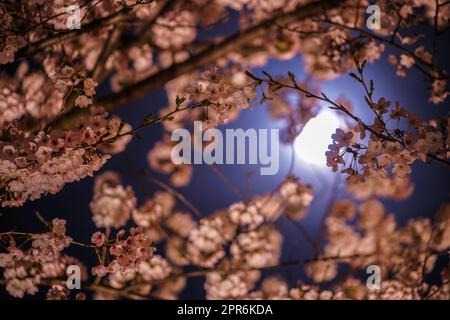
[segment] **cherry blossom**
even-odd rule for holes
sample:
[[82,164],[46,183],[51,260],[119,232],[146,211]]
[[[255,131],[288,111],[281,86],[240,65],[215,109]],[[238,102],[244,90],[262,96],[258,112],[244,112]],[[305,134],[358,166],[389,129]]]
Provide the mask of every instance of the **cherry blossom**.
[[92,274],[97,276],[102,277],[111,272],[119,272],[125,276],[129,274],[133,275],[137,272],[141,263],[149,262],[152,259],[154,250],[150,239],[145,235],[141,227],[135,228],[133,227],[129,229],[130,235],[126,238],[124,238],[125,234],[125,230],[121,230],[116,234],[115,241],[108,249],[109,253],[114,259],[106,266],[101,264],[91,269]]
[[200,225],[195,229],[190,232],[186,249],[190,260],[195,264],[206,267],[213,267],[219,260],[225,256],[225,252],[223,247],[226,243],[226,239],[221,231],[224,221],[218,217],[217,218],[200,221]]
[[[92,230],[77,240],[69,217],[53,218],[58,212],[37,212],[39,231],[29,232],[19,226],[0,232],[0,285],[15,299],[40,294],[50,300],[83,299],[175,299],[191,290],[191,276],[202,281],[206,299],[297,299],[316,300],[367,299],[450,299],[448,256],[450,248],[450,204],[433,204],[437,212],[420,212],[421,216],[408,217],[385,200],[406,201],[422,189],[415,170],[429,170],[429,165],[450,166],[450,123],[443,107],[449,98],[449,73],[442,61],[450,11],[449,2],[417,0],[399,1],[377,0],[382,13],[382,27],[372,30],[366,26],[368,1],[240,0],[146,1],[130,0],[74,1],[49,1],[34,0],[0,4],[0,202],[7,215],[16,213],[8,207],[28,207],[26,202],[57,194],[67,185],[94,176],[89,212],[80,212],[77,220],[92,214],[89,224],[76,224]],[[277,176],[272,186],[249,173],[245,186],[235,185],[234,177],[214,167],[208,167],[232,190],[232,200],[207,174],[204,182],[192,164],[175,165],[170,156],[175,143],[169,139],[174,129],[192,130],[193,121],[201,121],[204,129],[229,125],[241,125],[241,119],[267,113],[269,123],[281,128],[281,142],[288,148],[311,120],[327,107],[340,116],[340,125],[330,137],[323,164],[327,174],[346,177],[345,182],[328,187],[319,174],[312,178],[297,168],[294,156],[287,172]],[[123,170],[123,179],[114,171],[99,172],[111,158],[125,151],[132,139],[145,146],[145,139],[138,141],[142,130],[158,133],[159,124],[162,134],[146,148],[146,168],[136,168],[140,156],[130,149],[126,156],[131,169]],[[385,82],[419,78],[417,89],[423,88],[430,106],[421,106],[419,101],[395,101],[396,94],[369,77],[382,64]],[[369,264],[381,267],[381,290],[368,289],[364,275]],[[67,288],[68,266],[80,267],[82,288],[80,292]],[[151,104],[133,113],[141,119],[121,119],[117,114],[118,108],[133,108],[141,98]],[[332,92],[328,81],[348,76],[353,89]],[[70,28],[69,6],[76,5],[81,13],[80,28]],[[272,61],[282,61],[293,68],[285,74],[273,74]],[[65,254],[84,250],[92,258],[85,263]],[[155,91],[167,98],[162,106],[151,96]],[[302,274],[302,280],[283,278],[293,270]],[[205,182],[209,193],[191,198],[193,190],[204,190]],[[138,175],[139,185],[124,175]],[[297,232],[285,232],[292,226]]]
[[125,187],[120,184],[120,178],[115,172],[106,172],[96,177],[94,188],[94,194],[90,205],[93,215],[93,220],[97,227],[110,227],[119,228],[126,223],[135,209],[137,200],[131,187]]

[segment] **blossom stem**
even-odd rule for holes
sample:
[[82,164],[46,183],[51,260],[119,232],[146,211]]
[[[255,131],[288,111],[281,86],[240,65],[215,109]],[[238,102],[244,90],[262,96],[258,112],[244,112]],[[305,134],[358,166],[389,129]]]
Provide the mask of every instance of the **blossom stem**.
[[[0,238],[4,236],[24,236],[28,238],[31,238],[38,234],[24,232],[10,231],[8,232],[6,232],[0,233]],[[96,248],[96,246],[95,245],[87,244],[81,242],[75,241],[71,241],[71,244],[87,248]]]

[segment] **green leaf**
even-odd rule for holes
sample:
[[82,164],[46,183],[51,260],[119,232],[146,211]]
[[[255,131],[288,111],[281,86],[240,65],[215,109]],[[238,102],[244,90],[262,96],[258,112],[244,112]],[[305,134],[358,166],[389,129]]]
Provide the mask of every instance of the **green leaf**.
[[176,101],[176,106],[179,107],[186,99],[186,97],[179,97],[177,94]]
[[295,74],[293,72],[289,71],[288,74],[288,75],[290,79],[293,84],[296,84]]
[[266,71],[262,71],[262,72],[268,79],[272,80],[272,76],[267,72]]
[[359,82],[363,82],[362,81],[355,73],[351,72],[349,74],[350,78],[351,77],[355,80]]
[[247,76],[253,79],[255,79],[255,77],[250,71],[246,70],[245,73]]
[[153,121],[153,116],[151,112],[150,114],[149,114],[143,119],[142,124],[143,125],[145,125]]
[[360,68],[360,66],[359,61],[357,57],[356,56],[355,54],[353,57],[353,58],[358,71],[362,70]]
[[367,61],[367,60],[364,60],[360,68],[362,73],[363,69],[364,71]]

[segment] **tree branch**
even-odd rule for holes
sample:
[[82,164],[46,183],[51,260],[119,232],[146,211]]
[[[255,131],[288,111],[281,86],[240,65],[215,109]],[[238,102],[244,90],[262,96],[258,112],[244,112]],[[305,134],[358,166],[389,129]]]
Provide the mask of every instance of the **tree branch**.
[[22,48],[15,54],[15,59],[16,61],[20,59],[32,56],[48,47],[59,43],[79,36],[85,33],[91,32],[99,29],[103,27],[109,26],[117,23],[125,19],[128,14],[132,11],[132,7],[125,7],[125,8],[108,16],[102,18],[85,25],[80,29],[73,29],[60,32],[54,34],[48,37],[35,42],[33,42]]
[[[363,124],[365,130],[369,132],[375,136],[383,140],[401,143],[402,146],[406,146],[404,142],[389,135],[385,135],[379,132],[375,131],[372,127],[361,121],[361,119],[353,114],[346,108],[342,105],[334,101],[329,98],[322,92],[320,96],[308,91],[301,87],[295,82],[291,85],[276,80],[268,74],[266,73],[267,79],[260,78],[254,75],[247,71],[247,75],[251,78],[257,83],[261,84],[264,83],[284,88],[296,90],[304,94],[307,98],[311,98],[316,99],[320,101],[326,102],[331,104],[331,108],[342,112],[355,121]],[[450,162],[435,155],[431,153],[427,153],[427,157],[440,163],[450,168]]]
[[[160,88],[169,81],[183,74],[192,72],[198,68],[215,62],[218,59],[229,53],[234,51],[247,44],[255,38],[264,36],[268,29],[277,24],[287,24],[292,22],[319,15],[323,13],[323,7],[325,4],[330,8],[337,7],[341,1],[333,0],[324,1],[322,0],[299,6],[293,11],[287,13],[283,12],[273,17],[247,29],[237,32],[221,42],[212,44],[202,51],[183,62],[175,64],[123,89],[121,92],[98,99],[94,104],[102,106],[109,112],[113,111],[125,106],[132,101],[142,98],[150,92]],[[78,118],[89,113],[87,109],[75,109],[60,119],[62,121],[72,123]]]

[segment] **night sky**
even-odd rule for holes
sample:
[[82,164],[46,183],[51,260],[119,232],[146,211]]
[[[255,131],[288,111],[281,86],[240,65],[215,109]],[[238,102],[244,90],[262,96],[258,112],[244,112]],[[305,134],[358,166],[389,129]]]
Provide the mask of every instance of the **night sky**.
[[[68,223],[68,235],[81,242],[89,242],[91,235],[96,229],[92,220],[89,205],[92,196],[93,178],[86,178],[80,182],[67,184],[62,191],[54,195],[47,195],[36,201],[30,202],[19,208],[0,208],[0,231],[6,231],[14,228],[19,231],[38,232],[43,231],[43,224],[35,217],[35,212],[39,212],[48,220],[57,217],[66,219]],[[400,78],[395,75],[395,69],[386,60],[387,54],[394,52],[386,49],[381,59],[373,64],[367,64],[365,78],[374,80],[376,99],[383,96],[392,101],[399,100],[404,107],[415,112],[424,120],[448,113],[448,102],[436,106],[427,102],[429,97],[423,77],[416,69],[407,69],[407,78]],[[389,213],[395,213],[398,224],[403,225],[409,218],[422,216],[433,217],[441,205],[447,202],[450,189],[450,170],[439,163],[426,164],[418,160],[413,166],[412,180],[415,185],[414,194],[406,201],[402,202],[383,200]],[[143,203],[145,198],[158,189],[139,172],[143,169],[149,171],[146,154],[159,139],[162,133],[162,127],[158,125],[143,130],[140,134],[142,140],[132,139],[124,153],[113,156],[100,172],[111,170],[117,171],[121,176],[125,185],[132,185],[138,197],[139,206]],[[315,166],[297,161],[294,172],[301,180],[314,186],[316,198],[307,216],[302,222],[312,236],[316,237],[325,211],[331,197],[342,198],[346,196],[342,176],[336,195],[332,185],[339,182],[339,174],[332,173],[330,168],[323,166]],[[240,200],[214,172],[206,165],[194,165],[193,179],[188,187],[179,191],[206,215]],[[245,195],[249,181],[254,195],[269,192],[284,178],[290,163],[290,146],[286,145],[281,148],[279,173],[274,176],[260,176],[258,165],[222,165],[218,167]],[[337,79],[322,84],[321,89],[331,98],[345,97],[352,102],[355,113],[363,117],[369,115],[360,87],[348,75],[343,75]],[[145,115],[167,105],[164,88],[154,92],[120,110],[117,114],[134,126],[140,123]],[[285,236],[282,259],[308,258],[313,254],[311,248],[295,226],[282,219],[277,225]],[[273,128],[280,127],[281,123],[274,122],[268,115],[266,105],[255,105],[254,110],[243,110],[238,120],[219,128]],[[289,61],[271,60],[264,70],[274,75],[285,75],[289,70],[295,73],[298,80],[305,76],[301,58],[297,56]],[[205,295],[202,287],[203,279],[191,279],[182,294],[182,298],[201,298]],[[444,70],[449,70],[450,38],[448,34],[443,37],[442,42],[448,45],[440,48],[440,64]],[[76,256],[91,267],[95,261],[94,253],[77,248],[70,248],[65,251]],[[302,277],[301,267],[282,268],[278,272],[293,281]],[[232,20],[229,24],[221,27],[217,32],[228,33],[234,29],[235,21]],[[151,175],[165,181],[165,177],[152,172]],[[200,37],[209,37],[212,32],[203,32]],[[0,298],[8,297],[2,288]],[[260,73],[262,69],[256,69],[251,72]],[[103,87],[103,94],[108,90]]]

